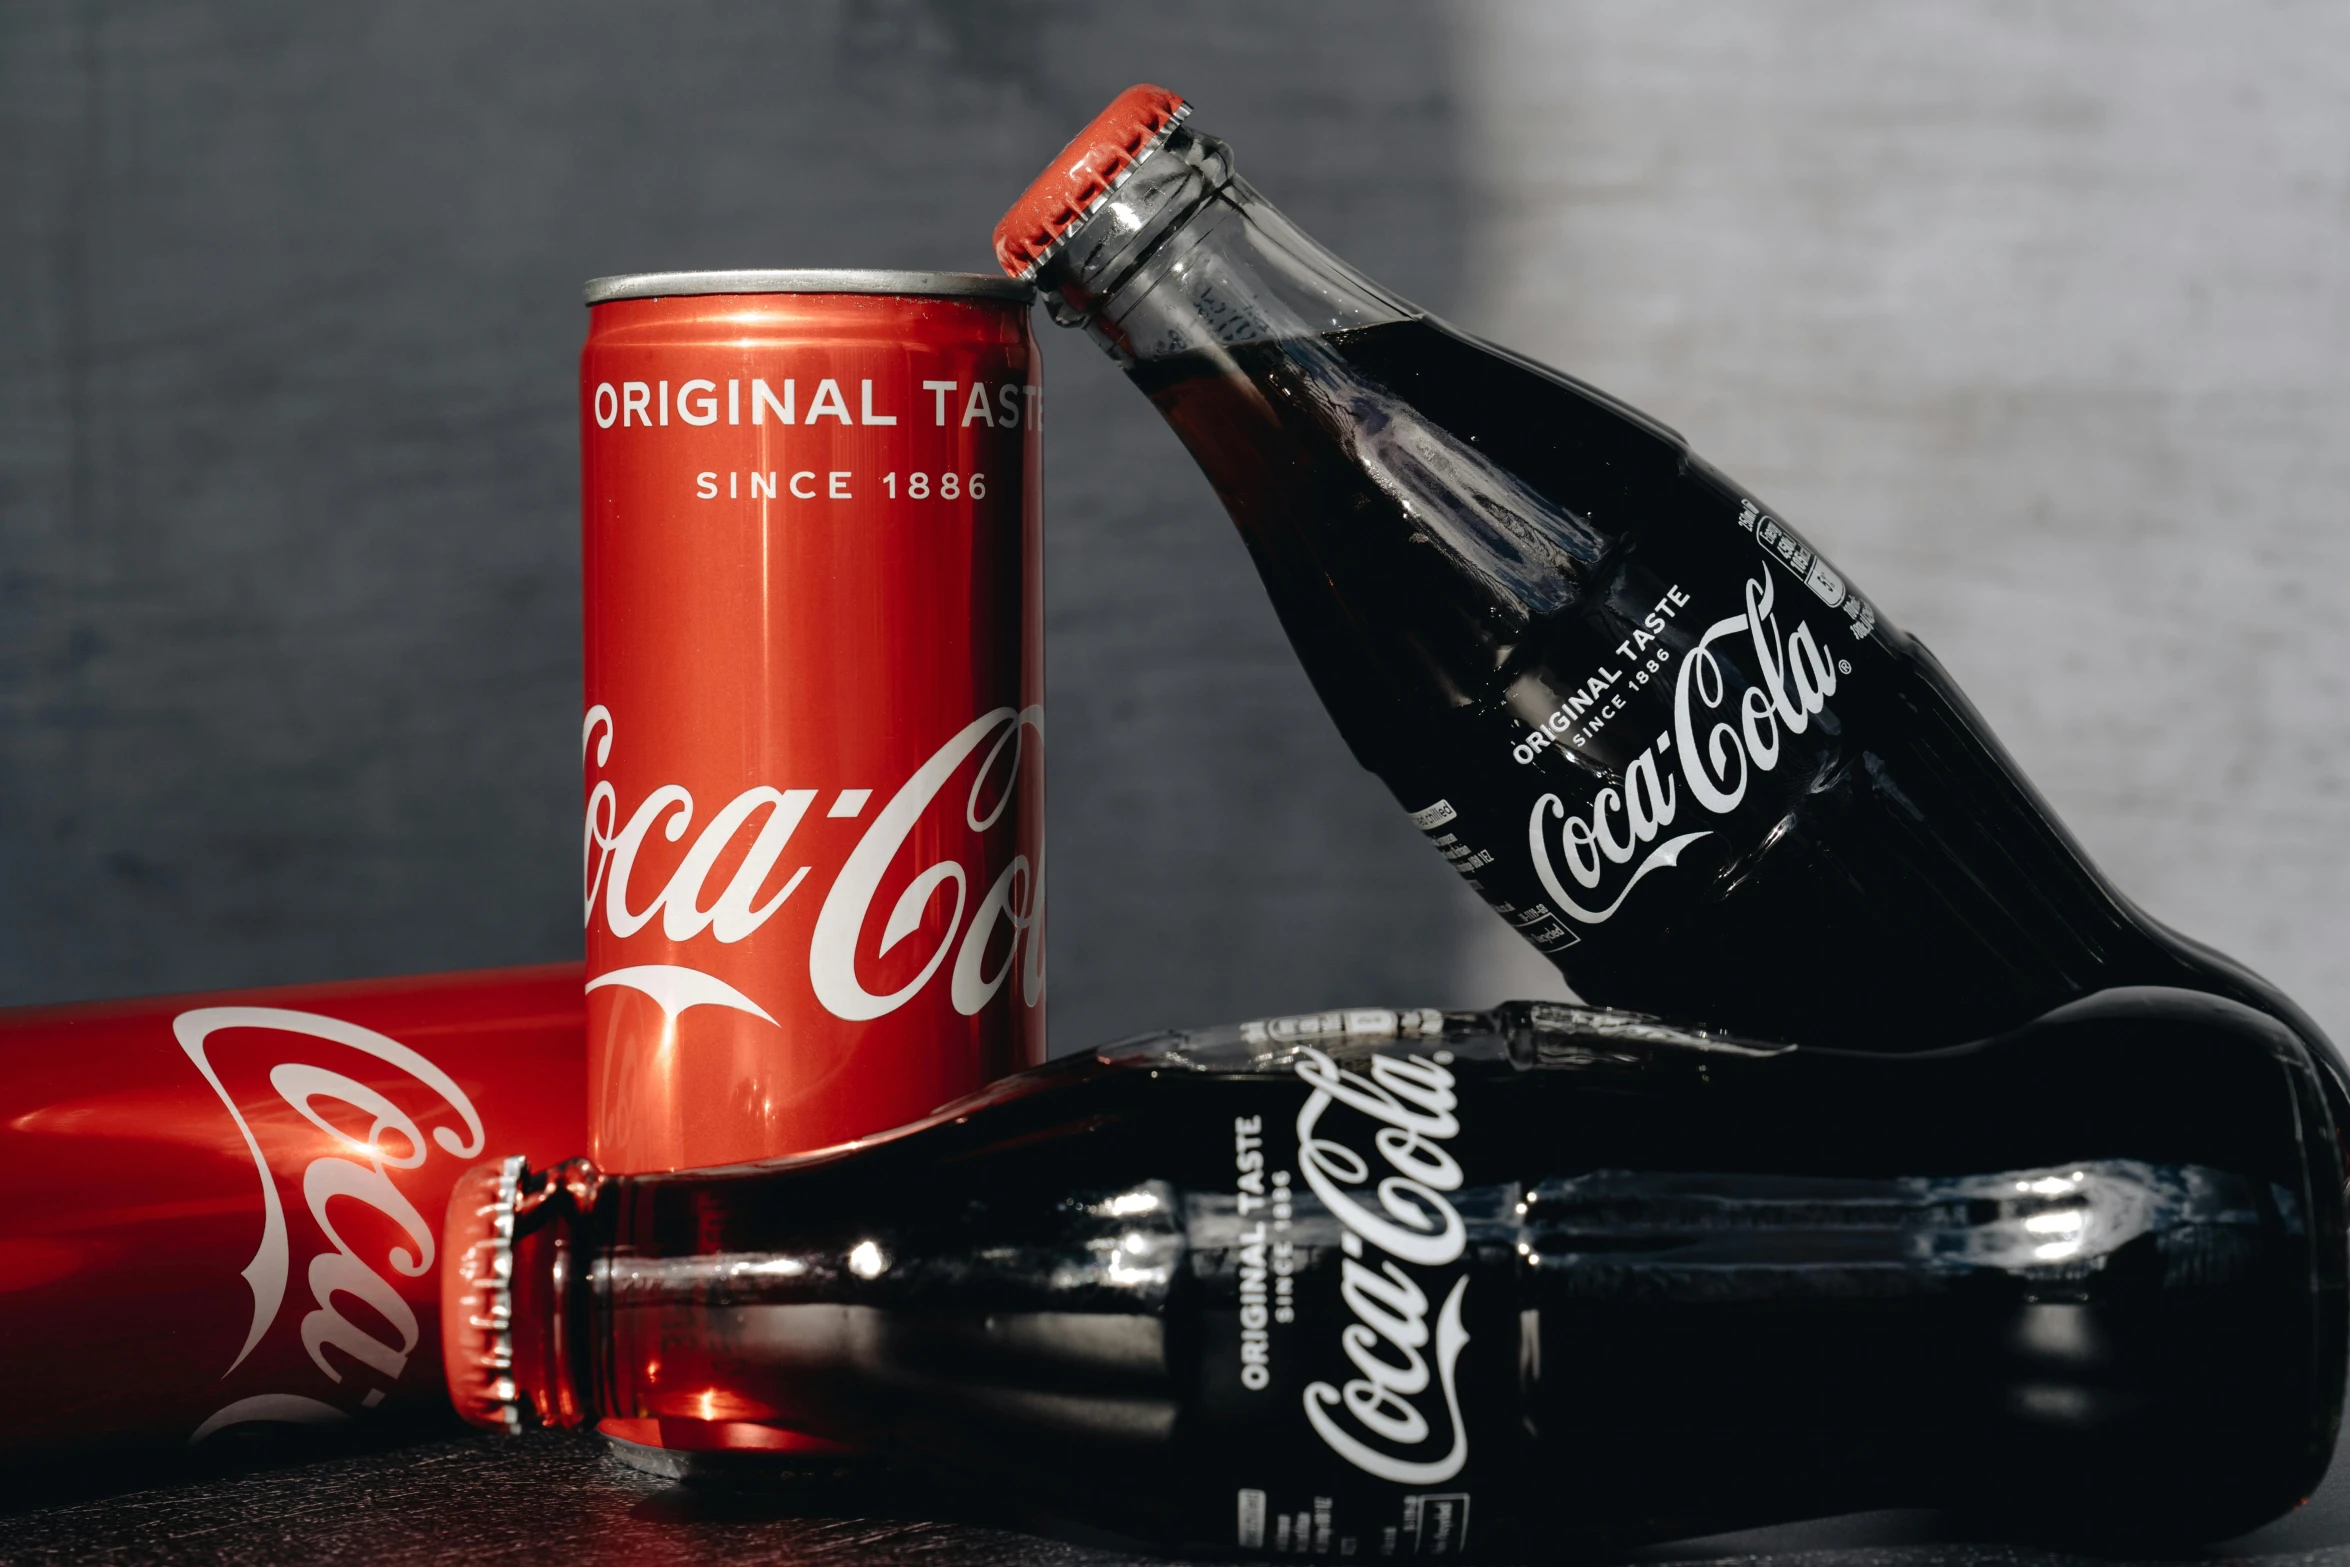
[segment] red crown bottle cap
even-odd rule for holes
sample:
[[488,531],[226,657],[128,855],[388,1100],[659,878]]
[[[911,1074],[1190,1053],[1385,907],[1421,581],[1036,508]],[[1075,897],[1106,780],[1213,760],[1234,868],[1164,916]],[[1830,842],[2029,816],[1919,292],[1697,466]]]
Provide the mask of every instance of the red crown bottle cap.
[[513,1243],[520,1181],[527,1170],[524,1159],[517,1157],[478,1165],[461,1176],[453,1190],[442,1235],[441,1272],[443,1364],[456,1412],[473,1424],[508,1432],[520,1429],[522,1400],[513,1374],[512,1321]]
[[1005,273],[1028,282],[1074,226],[1098,208],[1189,113],[1189,105],[1177,95],[1155,85],[1139,84],[1124,91],[1070,142],[1001,219],[994,232],[994,254]]

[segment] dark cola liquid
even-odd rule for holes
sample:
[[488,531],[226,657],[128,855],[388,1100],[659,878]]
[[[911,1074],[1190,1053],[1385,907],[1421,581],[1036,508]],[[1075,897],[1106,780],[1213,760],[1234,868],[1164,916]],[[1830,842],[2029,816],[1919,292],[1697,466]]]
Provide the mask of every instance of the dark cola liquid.
[[1241,530],[1301,660],[1348,741],[1458,871],[1589,999],[1715,1021],[1771,1037],[1864,1048],[1914,1048],[1982,1035],[2103,985],[2160,984],[2212,990],[2287,1019],[2323,1051],[2322,1036],[2290,1002],[2236,964],[2158,927],[2105,884],[1925,647],[1894,628],[1808,543],[1661,427],[1588,387],[1420,318],[1346,331],[1141,358],[1128,371],[1185,441]]
[[[1549,1552],[1894,1504],[1963,1508],[2006,1530],[2096,1538],[2217,1538],[2291,1507],[2324,1471],[2341,1390],[2343,1225],[2331,1120],[2306,1051],[2274,1020],[2211,997],[2142,990],[2102,995],[1998,1041],[1910,1057],[1757,1050],[1616,1015],[1520,1004],[1493,1015],[1362,1011],[1150,1039],[1026,1074],[877,1145],[771,1166],[609,1179],[584,1217],[545,1205],[527,1223],[574,1225],[567,1341],[578,1361],[575,1420],[610,1415],[768,1420],[926,1461],[1087,1522],[1173,1546],[1349,1559]],[[525,1225],[521,1272],[550,1268]]]

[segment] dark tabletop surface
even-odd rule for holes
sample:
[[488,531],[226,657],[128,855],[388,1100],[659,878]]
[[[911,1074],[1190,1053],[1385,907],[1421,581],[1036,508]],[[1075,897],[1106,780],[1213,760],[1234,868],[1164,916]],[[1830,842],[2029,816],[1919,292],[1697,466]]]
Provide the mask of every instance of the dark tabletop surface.
[[[1163,1560],[988,1519],[985,1501],[941,1494],[906,1478],[845,1479],[757,1490],[675,1486],[617,1463],[594,1436],[537,1432],[519,1438],[453,1437],[206,1476],[91,1466],[59,1470],[0,1499],[0,1561],[98,1563],[693,1563],[1028,1564],[1032,1567],[1104,1567]],[[1966,1537],[1929,1514],[1881,1513],[1679,1544],[1646,1553],[1646,1560],[1901,1567],[1947,1564],[2055,1567],[2071,1557]],[[2208,1560],[2350,1564],[2350,1465],[2341,1464],[2303,1510],[2251,1536],[2201,1554]]]

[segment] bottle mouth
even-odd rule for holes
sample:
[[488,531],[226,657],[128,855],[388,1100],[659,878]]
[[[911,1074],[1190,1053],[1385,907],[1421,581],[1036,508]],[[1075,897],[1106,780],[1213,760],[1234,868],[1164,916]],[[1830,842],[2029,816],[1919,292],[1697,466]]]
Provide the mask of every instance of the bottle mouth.
[[1190,105],[1178,95],[1151,84],[1137,84],[1119,95],[1063,149],[1004,215],[994,231],[994,253],[1003,272],[1021,283],[1031,283],[1064,243],[1071,232],[1102,207],[1190,114]]
[[526,1159],[516,1156],[476,1166],[461,1176],[452,1191],[442,1236],[442,1344],[444,1368],[453,1404],[460,1415],[474,1425],[511,1434],[523,1428],[523,1399],[514,1371],[513,1321],[514,1243],[518,1206],[527,1171]]

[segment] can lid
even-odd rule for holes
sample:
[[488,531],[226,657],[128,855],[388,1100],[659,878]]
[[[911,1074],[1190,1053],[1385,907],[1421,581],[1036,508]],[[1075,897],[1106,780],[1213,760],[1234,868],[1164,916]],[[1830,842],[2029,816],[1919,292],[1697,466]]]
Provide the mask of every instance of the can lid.
[[1000,267],[1011,277],[1028,283],[1076,225],[1100,207],[1189,114],[1189,104],[1178,95],[1152,84],[1138,84],[1124,91],[1064,148],[1005,214],[994,231],[994,251]]
[[509,1432],[521,1429],[522,1401],[513,1370],[512,1320],[513,1245],[520,1184],[527,1170],[524,1158],[515,1157],[479,1165],[461,1175],[452,1193],[442,1238],[442,1340],[444,1369],[456,1412],[473,1424]]
[[873,269],[812,269],[766,270],[746,269],[636,273],[593,278],[584,285],[584,302],[589,306],[622,299],[728,294],[814,293],[986,299],[1024,305],[1032,299],[1032,290],[1020,282],[983,273]]

